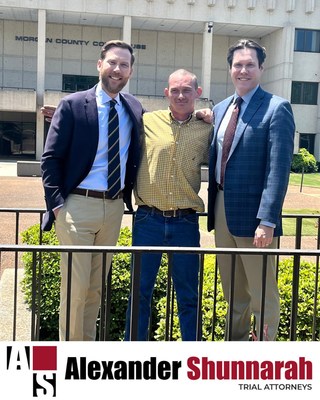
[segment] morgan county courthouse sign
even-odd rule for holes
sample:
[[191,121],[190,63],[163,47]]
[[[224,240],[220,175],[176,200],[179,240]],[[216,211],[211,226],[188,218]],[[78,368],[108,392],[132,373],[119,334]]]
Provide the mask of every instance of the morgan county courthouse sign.
[[[102,41],[95,41],[77,40],[73,39],[53,38],[46,38],[46,43],[53,43],[67,45],[75,45],[86,46],[90,45],[90,44],[94,46],[101,47],[106,43]],[[35,36],[15,36],[15,40],[17,41],[30,42],[37,42],[39,37]],[[142,44],[132,44],[133,49],[146,49],[146,45]]]

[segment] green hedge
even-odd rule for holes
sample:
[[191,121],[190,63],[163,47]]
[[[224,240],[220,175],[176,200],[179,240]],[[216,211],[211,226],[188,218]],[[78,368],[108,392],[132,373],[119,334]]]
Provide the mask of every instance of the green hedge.
[[[60,282],[59,268],[60,254],[55,252],[49,253],[44,253],[41,253],[41,286],[37,288],[36,310],[38,318],[40,318],[40,338],[48,340],[58,340],[58,333]],[[31,307],[32,303],[33,265],[33,253],[23,253],[22,260],[24,264],[24,277],[21,283],[22,290],[24,293],[27,304]],[[38,224],[31,227],[22,233],[22,242],[29,245],[39,245],[40,227]],[[52,231],[48,232],[43,232],[43,236],[42,241],[44,245],[58,245],[59,243],[54,233]],[[36,274],[39,275],[40,254],[36,252]],[[41,299],[38,305],[38,297]],[[42,296],[38,296],[40,292]]]
[[[40,333],[41,340],[58,340],[59,289],[60,285],[59,262],[60,258],[58,253],[44,253],[42,255],[41,286],[40,285],[41,297],[38,313],[41,328]],[[128,297],[130,289],[130,253],[121,254],[114,254],[112,270],[111,305],[110,340],[123,340]],[[313,311],[316,275],[316,267],[314,263],[301,262],[300,271],[297,330],[297,340],[302,341],[312,340]],[[293,259],[287,259],[280,262],[279,271],[279,287],[281,303],[281,315],[278,340],[283,341],[289,341],[289,334],[291,311],[292,281]],[[151,340],[164,340],[165,329],[167,268],[167,257],[164,255],[155,286],[153,301]],[[202,309],[203,316],[202,337],[204,341],[212,341],[213,301],[214,303],[215,255],[205,255]],[[214,341],[223,340],[224,332],[225,317],[227,306],[222,294],[221,285],[218,274],[217,281],[217,296],[215,312],[215,322]],[[31,308],[32,300],[32,253],[24,253],[23,260],[25,267],[25,275],[21,286],[27,302]],[[22,234],[22,242],[31,245],[39,244],[39,225],[34,225]],[[174,313],[172,330],[173,340],[181,340],[176,302],[174,302]],[[131,232],[129,228],[122,228],[118,242],[118,246],[131,246]],[[54,245],[58,244],[54,231],[43,233],[43,245]],[[318,290],[317,299],[317,317],[315,321],[316,326],[320,326],[320,294]],[[39,274],[39,253],[36,260],[36,269]],[[319,341],[319,329],[315,338]]]

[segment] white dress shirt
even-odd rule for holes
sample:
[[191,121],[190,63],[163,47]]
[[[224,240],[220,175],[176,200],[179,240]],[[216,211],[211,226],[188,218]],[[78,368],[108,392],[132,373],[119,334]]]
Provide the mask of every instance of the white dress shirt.
[[[81,188],[102,191],[108,190],[108,185],[107,181],[108,171],[108,120],[110,108],[110,103],[111,97],[102,89],[101,82],[99,82],[96,91],[96,98],[98,111],[99,127],[99,139],[97,151],[91,170],[87,176],[78,187]],[[119,127],[120,141],[119,145],[120,151],[121,177],[121,187],[123,190],[125,177],[129,146],[131,138],[132,122],[128,113],[124,106],[121,102],[119,94],[115,98],[117,103],[116,108],[119,119]]]

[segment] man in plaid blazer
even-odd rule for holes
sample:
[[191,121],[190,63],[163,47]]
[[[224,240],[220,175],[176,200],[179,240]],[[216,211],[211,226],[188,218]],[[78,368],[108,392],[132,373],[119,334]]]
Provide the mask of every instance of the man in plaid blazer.
[[[208,231],[215,229],[215,242],[217,247],[230,248],[270,247],[275,249],[277,245],[276,237],[282,235],[281,212],[288,184],[293,152],[295,127],[292,110],[288,101],[265,91],[259,86],[263,71],[266,54],[264,48],[254,41],[241,39],[230,48],[227,56],[231,78],[235,87],[235,94],[214,106],[215,123],[214,136],[210,150],[208,204]],[[275,340],[279,322],[279,294],[276,280],[275,257],[267,256],[266,286],[262,285],[262,257],[258,255],[240,255],[236,257],[234,288],[231,293],[232,282],[231,255],[221,255],[217,257],[225,297],[229,305],[225,336],[226,340],[249,340],[252,314],[256,317],[257,338],[268,340]],[[225,169],[223,185],[220,179],[222,151],[224,135],[232,110],[234,99],[240,96],[243,100],[233,141]],[[265,287],[264,319],[261,319],[261,294]],[[229,302],[233,293],[232,308]]]

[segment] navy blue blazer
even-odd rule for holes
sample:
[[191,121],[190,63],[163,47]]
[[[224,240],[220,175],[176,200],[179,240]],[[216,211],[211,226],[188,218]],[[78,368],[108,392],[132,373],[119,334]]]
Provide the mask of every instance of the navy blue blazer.
[[[95,94],[96,86],[88,90],[71,94],[61,100],[51,122],[43,154],[41,158],[41,168],[47,211],[44,216],[42,224],[42,230],[51,230],[54,220],[53,209],[64,203],[70,192],[76,188],[89,173],[93,164],[96,154],[99,136],[98,114]],[[144,110],[140,102],[132,95],[121,92],[120,97],[131,118],[133,125],[131,135],[131,140],[126,170],[124,194],[124,202],[129,210],[133,211],[131,196],[136,177],[140,159],[141,136],[143,132],[142,125],[142,117]]]
[[[227,225],[232,235],[243,237],[254,237],[254,233],[261,220],[267,221],[276,225],[274,236],[282,236],[281,212],[289,180],[294,144],[295,124],[291,106],[289,101],[264,91],[260,86],[253,96],[244,113],[239,120],[234,140],[226,167],[224,182],[224,196]],[[215,117],[214,137],[210,149],[208,199],[208,231],[214,229],[215,225],[214,209],[217,192],[217,185],[215,177],[215,171],[217,159],[217,132],[232,99],[232,96],[217,104],[213,109]]]

